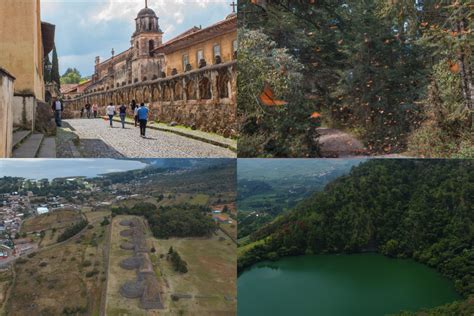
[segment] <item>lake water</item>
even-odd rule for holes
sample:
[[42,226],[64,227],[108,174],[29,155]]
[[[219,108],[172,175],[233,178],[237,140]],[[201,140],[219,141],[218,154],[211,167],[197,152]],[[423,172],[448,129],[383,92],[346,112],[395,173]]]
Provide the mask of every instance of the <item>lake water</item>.
[[46,178],[51,180],[55,178],[79,176],[88,177],[94,177],[104,173],[119,172],[144,168],[148,165],[139,161],[132,160],[110,159],[4,159],[0,161],[0,178],[5,176],[20,177],[37,180]]
[[276,316],[280,315],[343,316],[376,316],[394,313],[404,310],[414,311],[444,304],[460,298],[454,289],[454,285],[436,271],[426,266],[410,260],[391,259],[377,254],[359,254],[355,255],[330,255],[291,257],[274,262],[259,263],[239,276],[238,283],[238,316],[269,315]]

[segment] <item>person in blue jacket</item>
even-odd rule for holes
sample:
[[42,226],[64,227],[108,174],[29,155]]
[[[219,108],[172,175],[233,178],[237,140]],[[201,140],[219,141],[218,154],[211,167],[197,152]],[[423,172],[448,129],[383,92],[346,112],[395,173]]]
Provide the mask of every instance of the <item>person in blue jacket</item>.
[[140,107],[138,110],[137,114],[140,126],[140,135],[141,137],[145,137],[146,131],[147,122],[148,118],[149,110],[145,105],[144,103],[141,103]]

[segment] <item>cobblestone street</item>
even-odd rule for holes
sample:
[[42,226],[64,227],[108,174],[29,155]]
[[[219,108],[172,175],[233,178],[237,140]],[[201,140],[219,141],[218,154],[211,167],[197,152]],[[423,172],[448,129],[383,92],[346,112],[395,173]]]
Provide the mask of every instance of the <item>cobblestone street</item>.
[[120,123],[114,121],[114,128],[110,128],[109,123],[101,119],[74,119],[72,120],[64,120],[66,129],[68,124],[73,133],[79,137],[80,141],[79,150],[82,156],[86,157],[113,158],[125,157],[130,158],[213,158],[221,157],[228,158],[235,158],[236,154],[232,151],[225,148],[171,133],[148,128],[146,132],[146,138],[141,138],[139,128],[132,125],[126,125],[123,130]]

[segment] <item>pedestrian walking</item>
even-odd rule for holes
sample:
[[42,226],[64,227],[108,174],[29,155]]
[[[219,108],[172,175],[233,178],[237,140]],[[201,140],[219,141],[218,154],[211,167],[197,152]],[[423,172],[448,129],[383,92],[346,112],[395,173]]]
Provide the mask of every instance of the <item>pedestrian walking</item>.
[[120,113],[120,118],[122,125],[123,130],[125,127],[125,123],[126,113],[127,107],[123,104],[122,104],[119,109]]
[[138,117],[136,113],[139,107],[138,106],[135,100],[132,100],[131,104],[130,104],[132,111],[132,112],[134,115],[135,127],[137,127],[138,123]]
[[94,103],[92,107],[93,114],[94,118],[97,118],[98,111],[98,107],[97,103]]
[[84,114],[84,107],[82,107],[80,111],[80,118],[83,118]]
[[148,117],[149,110],[145,105],[144,103],[141,103],[140,107],[137,112],[140,126],[140,133],[141,137],[145,138],[146,134],[146,128]]
[[113,127],[113,118],[116,114],[116,110],[115,106],[111,103],[107,106],[106,110],[106,114],[108,115],[110,123],[110,127],[114,128]]
[[138,112],[139,108],[137,105],[134,110],[134,115],[135,127],[139,126],[138,125]]
[[55,122],[57,127],[61,127],[62,123],[62,112],[64,111],[64,107],[62,103],[59,99],[56,99],[52,104],[52,110],[54,111],[55,117]]
[[89,103],[88,102],[85,106],[86,114],[88,119],[90,119],[91,115],[91,104]]

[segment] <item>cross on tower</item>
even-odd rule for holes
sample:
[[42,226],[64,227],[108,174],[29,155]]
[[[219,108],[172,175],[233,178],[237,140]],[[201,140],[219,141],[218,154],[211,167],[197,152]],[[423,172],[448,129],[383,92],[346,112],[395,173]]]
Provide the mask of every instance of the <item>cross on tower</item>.
[[237,12],[236,11],[237,3],[236,5],[235,1],[231,1],[233,2],[229,5],[232,6],[233,13]]
[[145,8],[148,8],[148,4],[147,6],[148,0],[145,0]]

